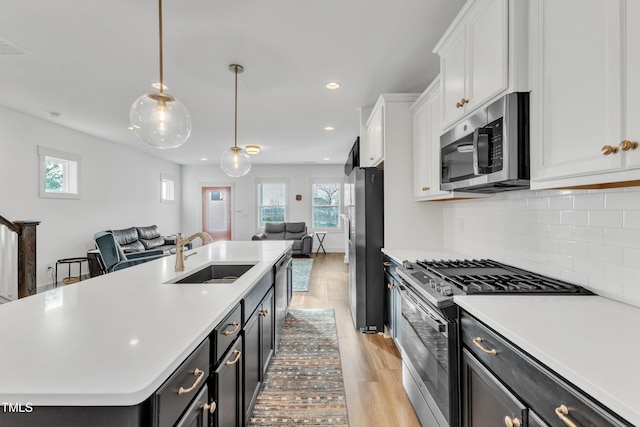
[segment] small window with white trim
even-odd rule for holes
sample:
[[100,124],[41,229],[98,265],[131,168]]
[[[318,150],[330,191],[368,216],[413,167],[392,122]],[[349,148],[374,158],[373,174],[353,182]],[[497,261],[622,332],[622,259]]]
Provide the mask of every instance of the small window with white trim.
[[312,182],[312,223],[314,229],[338,229],[341,227],[339,215],[341,210],[341,199],[342,183],[338,180],[325,180]]
[[45,198],[55,198],[80,199],[80,185],[79,181],[80,169],[80,156],[75,154],[51,149],[38,146],[40,178],[40,197]]
[[161,203],[171,203],[175,202],[175,191],[176,181],[174,177],[169,175],[161,174]]

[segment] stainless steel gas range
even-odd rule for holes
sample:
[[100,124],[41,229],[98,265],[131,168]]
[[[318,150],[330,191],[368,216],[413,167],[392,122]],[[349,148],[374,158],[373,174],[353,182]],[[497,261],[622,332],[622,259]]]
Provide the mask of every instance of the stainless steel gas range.
[[592,293],[582,287],[486,259],[476,260],[462,260],[405,262],[395,270],[401,278],[400,293],[402,297],[402,334],[403,384],[423,425],[444,427],[448,426],[455,427],[459,426],[458,357],[460,351],[457,321],[458,311],[454,301],[454,295],[511,294],[525,294],[588,295]]

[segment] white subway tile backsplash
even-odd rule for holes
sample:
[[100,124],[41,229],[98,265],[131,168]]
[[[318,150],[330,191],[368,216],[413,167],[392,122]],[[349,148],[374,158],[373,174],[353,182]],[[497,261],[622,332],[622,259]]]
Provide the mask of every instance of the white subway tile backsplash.
[[574,210],[600,210],[604,209],[604,194],[590,194],[585,193],[574,196]]
[[588,244],[588,259],[596,261],[601,261],[608,264],[617,264],[619,265],[623,263],[623,248],[615,246],[607,246],[600,244]]
[[623,226],[625,228],[636,229],[640,229],[640,211],[624,211]]
[[573,227],[566,225],[557,225],[551,224],[549,227],[549,237],[556,239],[567,240],[573,240],[572,235],[573,237]]
[[568,196],[563,196],[550,198],[549,203],[549,210],[573,210],[574,197],[570,195],[566,195]]
[[[640,266],[640,249],[628,248],[623,249],[623,265],[630,267],[636,267]],[[637,281],[640,283],[640,274]]]
[[569,225],[584,226],[588,224],[588,213],[585,211],[560,211],[560,220],[561,224]]
[[570,241],[562,241],[560,244],[560,253],[564,255],[568,255],[572,257],[576,257],[586,259],[587,257],[587,244],[585,243]]
[[605,228],[605,244],[615,246],[627,247],[636,248],[640,248],[640,230],[630,229]]
[[[598,294],[640,306],[640,187],[621,189],[583,190],[555,190],[521,191],[498,194],[486,199],[447,202],[443,207],[445,243],[449,249],[477,258],[491,258],[545,275],[565,280],[585,286]],[[464,222],[463,230],[458,225],[460,220]]]
[[558,211],[539,211],[538,214],[538,222],[544,224],[560,224],[560,212]]
[[625,192],[621,192],[609,193],[605,195],[605,209],[610,210],[640,210],[640,193],[637,191],[627,191]]
[[590,211],[588,215],[588,225],[594,227],[610,227],[614,228],[623,226],[623,211],[601,211]]
[[573,240],[581,242],[594,243],[604,243],[604,229],[599,227],[575,226],[573,229]]

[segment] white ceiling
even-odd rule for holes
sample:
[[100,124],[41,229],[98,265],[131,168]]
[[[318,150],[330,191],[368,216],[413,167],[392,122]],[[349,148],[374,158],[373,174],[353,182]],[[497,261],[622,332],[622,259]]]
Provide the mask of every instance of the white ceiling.
[[[239,63],[246,69],[239,77],[238,145],[258,144],[264,148],[260,155],[251,157],[255,164],[343,163],[359,129],[359,107],[373,105],[381,92],[421,92],[438,73],[439,60],[431,51],[465,0],[164,0],[164,79],[168,93],[180,100],[192,114],[193,129],[190,138],[178,149],[159,150],[144,144],[127,128],[130,105],[141,94],[154,91],[149,85],[158,81],[158,25],[156,0],[0,0],[0,38],[23,50],[25,54],[5,55],[0,39],[0,105],[183,164],[218,163],[221,152],[233,145],[234,74],[228,70],[228,64]],[[329,91],[323,86],[332,79],[343,84],[339,91]],[[322,130],[326,126],[334,126],[333,132]],[[61,113],[54,119],[51,112]]]

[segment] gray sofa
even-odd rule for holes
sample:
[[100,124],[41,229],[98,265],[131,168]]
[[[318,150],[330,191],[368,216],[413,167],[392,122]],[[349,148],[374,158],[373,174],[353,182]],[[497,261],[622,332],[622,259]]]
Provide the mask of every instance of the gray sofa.
[[176,239],[176,235],[168,236],[162,236],[155,225],[150,226],[136,227],[131,227],[126,229],[114,230],[106,230],[112,233],[116,241],[125,254],[130,253],[135,253],[151,251],[161,251],[165,254],[171,254],[175,253]]
[[292,253],[295,255],[303,255],[310,256],[312,251],[313,235],[307,233],[307,228],[305,222],[284,222],[280,223],[266,223],[264,232],[253,236],[251,240],[292,240],[293,244]]

